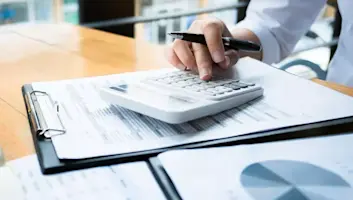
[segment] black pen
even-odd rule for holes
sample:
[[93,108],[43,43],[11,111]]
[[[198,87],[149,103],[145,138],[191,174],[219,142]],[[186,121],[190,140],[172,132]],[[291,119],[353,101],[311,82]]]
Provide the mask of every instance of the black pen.
[[[222,37],[223,44],[225,48],[237,50],[250,51],[261,51],[262,47],[254,42],[236,39],[231,37]],[[203,34],[196,34],[181,32],[172,32],[168,34],[170,35],[176,39],[178,39],[201,44],[207,45],[205,37]]]

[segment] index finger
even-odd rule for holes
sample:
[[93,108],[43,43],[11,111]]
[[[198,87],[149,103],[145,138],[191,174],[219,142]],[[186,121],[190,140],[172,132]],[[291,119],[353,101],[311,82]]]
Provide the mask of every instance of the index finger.
[[224,28],[222,22],[221,22],[217,20],[212,20],[204,24],[203,29],[203,33],[204,33],[207,45],[213,60],[216,63],[221,63],[226,60],[225,59],[225,50],[223,44],[222,38],[223,28]]

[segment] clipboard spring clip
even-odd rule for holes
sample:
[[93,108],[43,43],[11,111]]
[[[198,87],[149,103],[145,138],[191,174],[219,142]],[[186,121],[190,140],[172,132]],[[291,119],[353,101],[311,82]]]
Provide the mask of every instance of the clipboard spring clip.
[[[31,121],[35,122],[35,131],[38,136],[43,136],[46,138],[51,138],[54,136],[61,135],[66,133],[66,130],[61,119],[59,111],[60,111],[60,107],[58,101],[53,101],[53,99],[49,93],[41,91],[33,91],[30,93],[31,101],[31,105],[34,107],[31,109],[31,115],[34,119]],[[47,105],[40,104],[38,101],[38,96],[35,94],[41,94],[47,97],[51,103],[52,107],[48,109],[48,108],[44,107]],[[61,128],[55,126],[60,123]],[[54,115],[52,112],[49,111],[54,111],[55,113]],[[53,119],[57,119],[56,121]]]

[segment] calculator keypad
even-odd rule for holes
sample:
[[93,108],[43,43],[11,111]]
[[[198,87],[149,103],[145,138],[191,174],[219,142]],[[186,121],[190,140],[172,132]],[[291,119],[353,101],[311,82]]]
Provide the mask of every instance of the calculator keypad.
[[235,95],[244,90],[248,90],[256,86],[252,83],[246,83],[238,80],[218,78],[217,77],[210,81],[205,81],[201,80],[198,76],[189,72],[183,71],[174,71],[176,72],[167,73],[157,77],[149,78],[143,81],[149,84],[155,84],[173,89],[177,89],[190,94],[201,95],[206,98],[215,100],[220,99],[228,98]]

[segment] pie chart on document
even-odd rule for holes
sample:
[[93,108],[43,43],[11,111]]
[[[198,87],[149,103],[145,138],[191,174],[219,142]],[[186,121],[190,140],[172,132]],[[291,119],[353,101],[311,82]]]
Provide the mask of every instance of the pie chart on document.
[[353,199],[353,188],[342,177],[327,169],[315,165],[300,161],[282,160],[271,160],[262,162],[254,163],[248,166],[242,171],[241,177],[241,183],[247,193],[255,200],[332,200]]

